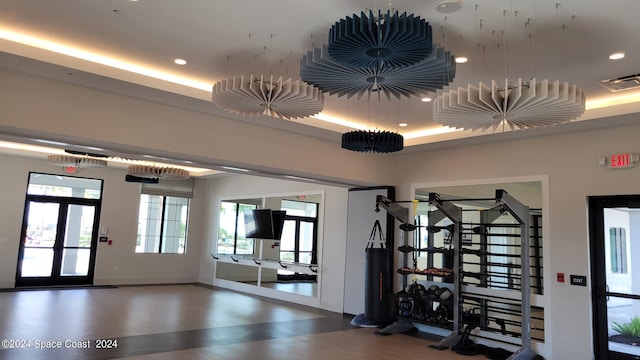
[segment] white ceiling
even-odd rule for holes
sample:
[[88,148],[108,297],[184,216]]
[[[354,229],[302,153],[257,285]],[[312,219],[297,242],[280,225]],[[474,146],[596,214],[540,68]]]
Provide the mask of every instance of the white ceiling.
[[[596,103],[603,98],[640,95],[638,89],[612,93],[599,84],[600,80],[640,73],[640,20],[640,0],[464,0],[460,11],[447,14],[436,11],[439,0],[382,2],[369,0],[321,1],[316,0],[224,1],[196,0],[111,0],[89,1],[65,0],[1,0],[0,5],[0,66],[62,80],[151,99],[158,99],[193,109],[333,140],[339,145],[341,134],[354,128],[312,118],[291,120],[239,117],[215,108],[210,101],[210,86],[218,81],[242,74],[272,74],[299,79],[300,59],[306,52],[327,42],[328,31],[335,22],[368,9],[391,9],[421,17],[431,24],[436,45],[444,47],[454,55],[469,57],[467,64],[458,64],[455,79],[446,90],[472,83],[536,78],[567,81],[582,88],[586,92],[588,110],[578,121],[640,110],[636,97],[625,101],[633,103],[604,110]],[[334,118],[399,132],[405,136],[406,151],[420,145],[463,139],[493,138],[487,133],[460,131],[431,136],[419,136],[421,132],[447,130],[432,120],[432,105],[415,97],[398,100],[341,98],[326,95],[323,115]],[[135,65],[142,71],[152,71],[173,76],[188,85],[157,79],[118,68],[123,64]],[[68,54],[72,49],[102,56],[96,61],[117,60],[116,67],[79,59]],[[58,53],[40,48],[43,43],[54,43],[65,47]],[[616,62],[607,57],[615,52],[624,52],[626,57]],[[573,124],[566,124],[545,131],[571,131]],[[187,65],[179,66],[172,63],[175,58],[187,59]],[[135,89],[122,85],[121,81],[143,85]],[[400,122],[408,123],[408,127],[397,127]],[[501,136],[520,136],[516,133]]]

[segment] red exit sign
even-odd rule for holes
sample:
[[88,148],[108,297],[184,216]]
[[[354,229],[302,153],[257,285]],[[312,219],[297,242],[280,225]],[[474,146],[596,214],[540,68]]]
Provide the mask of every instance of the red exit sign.
[[638,154],[630,153],[617,153],[609,155],[609,168],[628,168],[633,167],[635,162],[638,161]]

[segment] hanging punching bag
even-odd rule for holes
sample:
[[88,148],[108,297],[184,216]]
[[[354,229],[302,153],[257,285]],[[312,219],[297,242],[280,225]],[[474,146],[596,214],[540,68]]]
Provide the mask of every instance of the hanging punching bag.
[[[382,234],[382,229],[378,220],[376,220],[370,239],[366,249],[365,270],[365,316],[367,320],[379,323],[387,323],[390,319],[391,291],[391,279],[388,270],[390,267],[390,258],[387,251],[386,244]],[[376,241],[376,233],[378,233],[379,239]],[[379,243],[379,247],[375,247],[375,242]]]

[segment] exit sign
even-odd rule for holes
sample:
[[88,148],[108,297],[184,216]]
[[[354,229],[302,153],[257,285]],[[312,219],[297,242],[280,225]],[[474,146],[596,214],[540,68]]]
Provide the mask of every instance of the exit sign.
[[608,159],[608,164],[611,169],[625,168],[629,168],[633,167],[638,160],[638,154],[630,153],[615,153],[610,155]]
[[74,174],[78,172],[78,170],[77,166],[64,166],[63,169],[65,173]]

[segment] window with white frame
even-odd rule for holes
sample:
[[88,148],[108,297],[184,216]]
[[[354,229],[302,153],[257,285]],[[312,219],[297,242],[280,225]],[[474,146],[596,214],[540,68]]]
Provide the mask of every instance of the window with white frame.
[[249,200],[233,200],[221,201],[220,206],[219,228],[217,250],[218,254],[254,254],[254,239],[246,238],[245,234],[244,217],[244,213],[258,208],[256,201]]
[[154,184],[142,184],[141,190],[136,247],[136,253],[159,253],[184,254],[187,246],[187,229],[190,200],[192,196],[193,183],[189,181],[173,181],[169,184],[164,183]]

